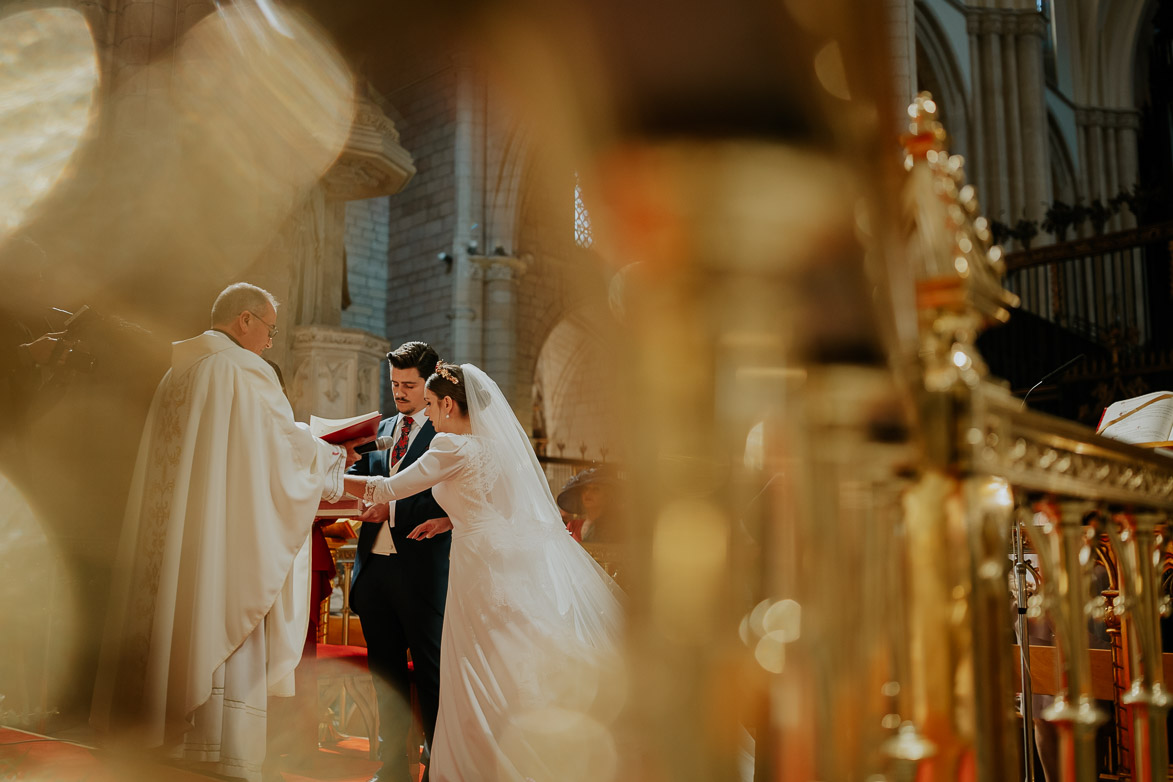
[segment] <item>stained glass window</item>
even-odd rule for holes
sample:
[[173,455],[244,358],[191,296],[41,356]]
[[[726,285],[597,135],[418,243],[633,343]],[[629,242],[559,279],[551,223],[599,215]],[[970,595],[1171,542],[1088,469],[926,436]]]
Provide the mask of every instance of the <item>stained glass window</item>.
[[590,216],[583,200],[579,178],[576,171],[575,177],[574,198],[574,235],[575,241],[580,247],[589,248],[593,243],[593,239]]

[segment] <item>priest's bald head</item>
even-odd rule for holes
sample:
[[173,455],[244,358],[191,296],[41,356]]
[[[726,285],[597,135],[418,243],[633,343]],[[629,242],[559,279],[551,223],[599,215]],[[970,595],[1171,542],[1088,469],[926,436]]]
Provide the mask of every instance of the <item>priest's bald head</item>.
[[241,282],[230,285],[219,294],[213,306],[211,316],[212,327],[229,335],[243,347],[259,355],[271,345],[273,337],[277,334],[276,319],[277,301],[269,292],[255,285]]

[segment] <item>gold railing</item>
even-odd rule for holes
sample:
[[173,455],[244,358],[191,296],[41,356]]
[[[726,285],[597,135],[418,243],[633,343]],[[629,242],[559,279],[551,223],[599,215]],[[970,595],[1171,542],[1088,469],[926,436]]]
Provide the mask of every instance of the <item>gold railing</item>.
[[[1102,767],[1095,754],[1095,731],[1110,716],[1096,705],[1088,624],[1109,618],[1119,631],[1113,658],[1119,714],[1111,774],[1137,780],[1166,779],[1168,772],[1165,717],[1170,701],[1165,691],[1159,621],[1168,601],[1159,584],[1173,502],[1173,461],[1148,451],[1101,438],[1085,427],[1024,409],[1022,401],[988,378],[973,343],[977,330],[1015,304],[997,282],[1003,264],[995,251],[982,258],[987,241],[982,221],[951,207],[966,196],[958,162],[946,157],[930,100],[924,95],[914,106],[909,158],[911,199],[920,217],[914,239],[922,264],[918,288],[920,382],[913,385],[922,449],[913,486],[904,494],[903,536],[913,581],[906,593],[907,637],[898,639],[917,663],[903,674],[910,691],[899,706],[906,743],[919,751],[896,759],[917,764],[919,773],[933,779],[953,779],[971,769],[977,779],[1033,778],[1031,764],[1022,762],[1013,698],[1016,662],[1007,590],[1012,536],[1020,530],[1037,560],[1040,593],[1024,610],[1050,618],[1062,673],[1060,686],[1041,717],[1055,726],[1059,743],[1057,771],[1061,780],[1096,780]],[[1092,592],[1091,570],[1097,559],[1107,567],[1112,602]],[[934,209],[946,214],[946,231],[929,231]]]
[[[1087,622],[1099,614],[1119,621],[1117,696],[1127,723],[1115,775],[1148,782],[1167,778],[1166,708],[1159,629],[1163,592],[1156,558],[1166,558],[1168,517],[1173,508],[1173,460],[1101,438],[1082,426],[1033,412],[991,378],[974,340],[1019,302],[1001,285],[1005,269],[958,157],[949,155],[932,100],[920,95],[912,109],[904,180],[885,167],[886,144],[882,60],[869,54],[868,4],[852,4],[852,21],[832,2],[822,22],[842,34],[833,53],[853,87],[822,135],[794,139],[730,138],[715,143],[677,138],[635,141],[611,170],[616,197],[610,226],[619,257],[640,259],[625,279],[625,390],[638,404],[622,411],[641,434],[624,453],[635,483],[629,586],[630,733],[639,748],[627,770],[632,777],[696,782],[736,778],[738,723],[755,738],[756,778],[784,782],[890,780],[999,782],[1034,777],[1029,756],[1030,701],[1018,715],[1010,542],[1021,532],[1037,561],[1038,596],[1025,609],[1051,618],[1062,682],[1044,715],[1060,736],[1058,779],[1069,782],[1097,779],[1094,733],[1105,717],[1097,705]],[[1097,546],[1119,593],[1110,605],[1089,595]]]

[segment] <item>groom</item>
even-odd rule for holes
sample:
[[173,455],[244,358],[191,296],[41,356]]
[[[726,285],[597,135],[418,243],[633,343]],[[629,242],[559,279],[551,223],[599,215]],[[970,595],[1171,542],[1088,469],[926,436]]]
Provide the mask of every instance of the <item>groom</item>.
[[[407,536],[419,523],[447,516],[428,491],[403,499],[370,507],[362,516],[351,590],[351,606],[358,613],[368,649],[368,661],[375,679],[379,713],[379,757],[383,764],[371,782],[408,782],[410,758],[405,748],[411,727],[410,684],[415,679],[428,749],[420,762],[425,762],[433,739],[438,707],[440,644],[448,577],[451,534],[447,532],[429,539],[411,540]],[[380,422],[378,437],[391,437],[392,448],[367,454],[348,471],[356,475],[389,476],[413,464],[427,449],[436,432],[425,414],[425,382],[440,360],[435,350],[424,342],[407,342],[388,354],[392,391],[398,414]],[[414,673],[409,672],[407,658],[409,650]]]

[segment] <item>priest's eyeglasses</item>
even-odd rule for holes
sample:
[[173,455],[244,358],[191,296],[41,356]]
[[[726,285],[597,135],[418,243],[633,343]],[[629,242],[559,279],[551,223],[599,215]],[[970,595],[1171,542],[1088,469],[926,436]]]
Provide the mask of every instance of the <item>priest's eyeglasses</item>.
[[268,337],[271,341],[277,335],[279,330],[277,326],[268,324],[261,316],[254,312],[250,311],[249,312],[268,328]]

